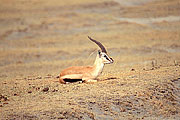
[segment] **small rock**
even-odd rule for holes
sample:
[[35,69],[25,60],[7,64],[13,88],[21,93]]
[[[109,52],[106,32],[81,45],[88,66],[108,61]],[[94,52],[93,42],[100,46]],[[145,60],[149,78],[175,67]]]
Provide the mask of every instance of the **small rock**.
[[134,67],[133,69],[132,67],[131,71],[135,71]]
[[126,109],[125,108],[121,108],[120,111],[122,112],[126,112]]
[[59,91],[55,89],[51,92],[56,92]]
[[32,91],[28,91],[28,93],[32,93]]
[[7,97],[3,96],[4,101],[7,101],[9,99]]
[[41,91],[46,92],[50,89],[47,87],[45,88]]
[[2,95],[0,95],[0,100],[5,101],[7,101],[7,97],[6,97]]
[[40,87],[37,87],[36,90],[40,90]]

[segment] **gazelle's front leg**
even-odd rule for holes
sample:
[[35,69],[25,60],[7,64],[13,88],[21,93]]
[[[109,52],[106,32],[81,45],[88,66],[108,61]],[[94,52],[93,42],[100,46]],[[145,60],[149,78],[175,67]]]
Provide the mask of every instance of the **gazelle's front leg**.
[[94,83],[98,81],[96,80],[88,80],[85,82],[90,83]]
[[97,80],[89,79],[83,78],[82,81],[86,83],[93,83],[97,82]]
[[60,76],[59,81],[61,84],[66,84],[66,83],[63,78],[62,79]]

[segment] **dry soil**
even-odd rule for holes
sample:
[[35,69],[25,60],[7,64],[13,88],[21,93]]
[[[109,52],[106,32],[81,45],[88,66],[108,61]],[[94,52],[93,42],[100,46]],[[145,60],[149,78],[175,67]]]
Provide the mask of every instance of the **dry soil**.
[[[0,0],[0,119],[22,120],[61,119],[108,120],[114,119],[119,120],[139,120],[143,119],[148,120],[176,120],[180,119],[180,13],[180,0],[63,0],[4,0]],[[114,59],[115,63],[105,66],[103,73],[98,77],[98,82],[93,84],[79,83],[74,83],[63,85],[58,82],[58,76],[61,70],[70,66],[92,65],[94,61],[98,47],[87,38],[88,35],[97,40],[102,42],[106,47],[110,56]]]

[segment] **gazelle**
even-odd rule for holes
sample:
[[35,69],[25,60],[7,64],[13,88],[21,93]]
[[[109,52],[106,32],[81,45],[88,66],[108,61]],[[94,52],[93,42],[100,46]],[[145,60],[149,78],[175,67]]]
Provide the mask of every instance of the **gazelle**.
[[79,80],[79,79],[83,81],[81,82],[97,82],[96,78],[102,73],[103,69],[105,64],[108,64],[113,63],[113,59],[108,55],[106,50],[104,46],[99,42],[95,40],[88,36],[89,39],[93,42],[97,44],[101,49],[101,50],[102,51],[98,50],[98,53],[95,61],[93,66],[73,66],[65,69],[60,73],[59,82],[65,84],[67,83],[66,79],[67,80],[69,81],[67,82],[72,82],[75,80]]

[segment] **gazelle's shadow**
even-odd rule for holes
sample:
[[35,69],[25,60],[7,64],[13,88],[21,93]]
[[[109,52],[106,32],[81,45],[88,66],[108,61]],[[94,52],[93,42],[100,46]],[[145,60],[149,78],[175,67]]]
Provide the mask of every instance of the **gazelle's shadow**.
[[83,80],[81,79],[64,79],[65,82],[74,83],[75,82],[79,82]]
[[[82,82],[82,79],[64,79],[64,81],[69,83]],[[116,77],[108,77],[104,79],[96,79],[99,81],[105,81],[119,79]],[[59,78],[59,76],[55,77],[58,78]]]

